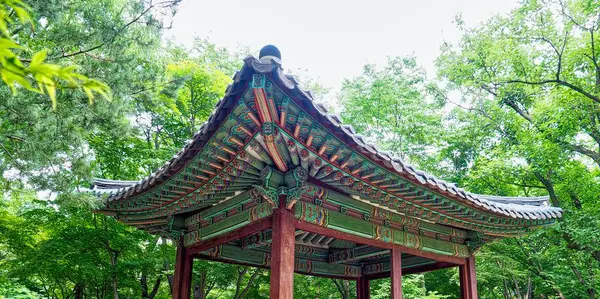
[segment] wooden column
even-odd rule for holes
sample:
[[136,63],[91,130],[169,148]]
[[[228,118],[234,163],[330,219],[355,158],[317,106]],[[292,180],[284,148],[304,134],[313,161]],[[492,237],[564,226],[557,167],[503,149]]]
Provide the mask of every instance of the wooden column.
[[173,289],[173,299],[189,299],[191,290],[191,282],[192,274],[193,258],[188,252],[188,251],[183,244],[183,240],[180,240],[177,249],[176,260],[174,272]]
[[399,247],[395,246],[391,250],[390,258],[391,258],[390,268],[391,290],[392,293],[390,299],[402,299],[402,273],[401,256],[401,252]]
[[357,283],[357,299],[370,299],[370,281],[363,276],[358,279],[356,283]]
[[466,263],[459,266],[460,287],[461,299],[478,299],[477,286],[475,266],[475,259],[474,255],[472,255],[466,259]]
[[285,208],[286,195],[279,195],[279,208],[274,211],[273,218],[272,235],[271,254],[270,299],[293,299],[293,293],[294,263],[295,239],[295,233],[294,218],[292,212]]

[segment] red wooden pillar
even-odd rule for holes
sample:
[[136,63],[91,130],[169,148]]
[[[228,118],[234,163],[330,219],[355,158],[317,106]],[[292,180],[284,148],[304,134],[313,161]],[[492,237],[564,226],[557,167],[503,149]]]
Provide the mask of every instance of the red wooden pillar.
[[390,269],[391,289],[392,293],[391,295],[391,299],[402,299],[402,272],[401,257],[401,253],[400,249],[396,246],[394,246],[391,251]]
[[183,244],[183,240],[180,240],[177,249],[175,268],[174,272],[173,291],[173,299],[190,299],[191,285],[192,271],[193,261],[193,257],[188,254],[187,250]]
[[286,195],[279,195],[279,202],[280,204],[278,209],[274,211],[273,216],[271,254],[270,299],[293,299],[294,260],[295,244],[295,235],[294,218],[292,212],[285,208]]
[[473,254],[466,259],[466,263],[459,266],[460,289],[461,295],[461,299],[478,299],[477,286],[475,266],[475,258]]
[[370,284],[368,279],[367,279],[363,276],[358,279],[356,283],[357,285],[357,299],[370,299]]

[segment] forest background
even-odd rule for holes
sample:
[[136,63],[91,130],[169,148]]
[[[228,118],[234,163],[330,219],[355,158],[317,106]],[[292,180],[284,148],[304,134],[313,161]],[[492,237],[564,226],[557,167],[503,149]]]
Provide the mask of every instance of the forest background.
[[[170,298],[175,249],[169,240],[127,227],[113,219],[92,212],[100,202],[86,192],[93,177],[136,180],[148,175],[184,146],[210,114],[246,55],[257,51],[220,48],[201,36],[188,48],[163,38],[171,17],[177,12],[178,0],[56,0],[34,1],[4,0],[0,2],[0,72],[3,82],[0,92],[0,298]],[[303,74],[304,87],[313,90],[317,100],[331,105],[346,122],[383,148],[429,172],[476,193],[522,196],[549,195],[551,204],[565,210],[563,219],[556,225],[522,237],[498,241],[483,247],[476,255],[480,298],[597,298],[600,285],[600,50],[597,39],[600,34],[600,2],[588,0],[527,0],[509,14],[496,16],[475,27],[467,27],[459,17],[455,22],[463,36],[458,44],[441,43],[441,53],[436,61],[437,75],[429,79],[414,57],[390,57],[386,66],[365,65],[362,75],[345,79],[340,90],[331,90]],[[193,298],[268,298],[269,271],[239,266],[199,261],[194,264]],[[458,274],[455,268],[409,276],[403,281],[405,298],[458,298]],[[294,295],[298,298],[355,298],[354,282],[296,275]],[[388,298],[390,284],[385,278],[372,283],[372,298]]]

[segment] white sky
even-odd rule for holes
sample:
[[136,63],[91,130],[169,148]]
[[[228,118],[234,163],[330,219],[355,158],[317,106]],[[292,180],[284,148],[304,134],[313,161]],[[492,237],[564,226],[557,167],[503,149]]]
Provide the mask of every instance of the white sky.
[[403,56],[415,53],[419,64],[425,67],[430,78],[435,76],[434,60],[439,55],[439,48],[443,41],[456,42],[461,38],[453,22],[456,15],[460,12],[468,26],[474,26],[495,14],[508,12],[517,5],[517,0],[405,0],[389,1],[379,0],[361,1],[349,0],[345,1],[309,0],[283,1],[257,1],[223,0],[212,1],[184,0],[179,8],[170,33],[177,42],[190,45],[194,37],[207,37],[214,43],[234,50],[239,46],[247,46],[256,51],[267,44],[274,44],[281,50],[283,67],[290,70],[305,69],[307,74],[334,92],[338,90],[343,79],[359,75],[365,63],[385,64],[387,56]]

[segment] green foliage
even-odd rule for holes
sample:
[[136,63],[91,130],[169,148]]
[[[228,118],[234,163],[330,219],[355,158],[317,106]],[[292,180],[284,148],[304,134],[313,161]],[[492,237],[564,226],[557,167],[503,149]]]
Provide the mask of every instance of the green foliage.
[[[424,275],[409,275],[403,276],[402,280],[403,298],[412,299],[438,299],[455,298],[448,295],[441,295],[436,291],[429,291],[425,286],[425,280]],[[390,278],[386,279],[380,279],[371,281],[371,298],[376,299],[385,299],[390,297],[391,287]]]
[[356,283],[352,281],[337,279],[332,279],[317,277],[295,274],[294,279],[294,298],[309,299],[317,298],[326,299],[340,298],[345,299],[356,298]]
[[199,129],[201,124],[207,120],[213,108],[217,102],[224,94],[225,90],[231,79],[221,71],[213,68],[209,65],[202,65],[198,59],[186,58],[166,66],[167,78],[174,86],[163,89],[157,97],[153,97],[142,102],[139,113],[147,118],[147,124],[141,124],[145,134],[153,140],[154,149],[158,150],[162,147],[180,148],[184,146],[186,141],[192,138]]
[[[1,242],[8,247],[4,249],[3,268],[10,272],[10,279],[34,293],[55,298],[63,298],[75,294],[105,294],[115,280],[123,287],[122,291],[128,298],[139,292],[140,284],[136,276],[141,275],[154,278],[163,275],[162,264],[174,257],[173,247],[166,244],[155,237],[123,225],[111,218],[92,214],[89,209],[74,206],[57,210],[55,204],[45,201],[37,201],[35,192],[13,192],[9,204],[19,200],[20,209],[11,211],[12,218],[20,221],[20,227]],[[119,258],[125,262],[118,263]],[[8,226],[3,223],[2,227]]]
[[[46,63],[47,57],[47,50],[41,50],[33,54],[32,58],[27,60],[20,59],[14,50],[21,50],[27,52],[30,48],[18,44],[10,37],[15,33],[11,31],[16,23],[20,26],[35,25],[30,14],[31,8],[21,0],[5,0],[0,3],[0,30],[3,34],[0,38],[0,75],[2,79],[10,88],[14,95],[19,87],[46,95],[51,99],[53,110],[57,107],[56,92],[57,88],[81,88],[87,96],[91,104],[94,99],[94,93],[98,93],[110,101],[110,87],[99,80],[91,79],[82,74],[76,72],[76,65],[64,66],[56,64]],[[37,87],[33,86],[34,81]]]
[[[179,1],[61,0],[34,1],[0,0],[0,73],[5,83],[0,90],[0,298],[136,298],[169,298],[175,250],[170,241],[126,226],[111,218],[91,213],[95,200],[76,191],[85,190],[92,175],[118,179],[138,179],[149,174],[184,146],[209,116],[247,51],[232,52],[199,38],[190,49],[162,43],[162,29]],[[554,1],[526,1],[508,15],[495,17],[473,29],[456,20],[464,36],[458,45],[444,44],[438,61],[439,79],[432,85],[413,57],[391,58],[383,69],[368,64],[360,76],[344,81],[340,95],[342,118],[383,148],[472,191],[502,195],[551,195],[551,204],[565,209],[565,217],[558,225],[531,233],[526,237],[495,242],[482,248],[477,257],[480,298],[595,298],[600,287],[600,228],[598,195],[600,191],[600,73],[597,44],[600,5],[590,0]],[[194,267],[193,289],[195,298],[269,298],[269,273],[264,270],[196,260]],[[403,278],[405,298],[458,298],[458,274],[455,268]],[[355,298],[355,282],[295,275],[295,295],[299,298]],[[389,298],[389,279],[372,281],[372,298]],[[314,80],[304,85],[316,90],[319,102],[328,91]],[[97,94],[113,99],[89,105]],[[58,106],[49,110],[48,96]],[[14,92],[30,88],[34,93]]]
[[[600,285],[598,279],[600,262],[597,193],[599,189],[600,127],[598,50],[595,39],[600,28],[597,17],[600,5],[589,1],[534,1],[525,3],[507,16],[497,16],[475,28],[469,28],[458,18],[457,23],[464,36],[458,45],[444,44],[437,62],[440,78],[438,86],[428,83],[417,73],[406,72],[398,79],[393,78],[390,65],[383,71],[375,72],[367,65],[364,76],[345,82],[341,95],[345,120],[387,149],[393,151],[400,146],[389,146],[396,138],[396,129],[409,145],[400,148],[410,161],[427,170],[437,169],[437,174],[477,193],[522,196],[550,195],[550,204],[565,209],[565,217],[557,226],[535,232],[524,238],[500,241],[485,247],[479,255],[480,298],[594,298]],[[456,296],[456,283],[423,285],[420,290],[437,291],[441,294]],[[405,116],[417,115],[407,128],[388,121],[398,115]],[[455,280],[442,272],[427,275],[427,281]],[[424,90],[434,98],[422,107],[415,103],[415,99],[426,99]],[[440,119],[422,117],[427,110],[432,115],[444,115]],[[397,111],[391,110],[397,102],[407,108]],[[413,91],[414,99],[407,92],[401,93],[397,89]],[[382,297],[388,292],[383,284]],[[381,78],[391,78],[389,85]],[[445,103],[443,110],[437,101]]]
[[439,103],[427,97],[424,70],[418,66],[414,57],[398,58],[388,58],[388,65],[382,70],[377,70],[374,65],[366,65],[361,76],[344,81],[340,95],[340,104],[344,107],[341,114],[345,122],[351,124],[360,132],[366,135],[370,140],[375,141],[384,149],[412,162],[425,166],[431,163],[432,152],[436,152],[436,140],[439,140],[439,134],[441,127],[441,116]]
[[587,1],[527,1],[508,15],[495,17],[479,27],[467,28],[460,21],[463,38],[457,46],[445,45],[437,62],[440,76],[446,80],[448,89],[457,90],[464,96],[460,99],[446,99],[455,108],[449,115],[449,132],[447,142],[460,159],[455,161],[457,166],[464,169],[463,182],[475,192],[505,195],[536,195],[549,194],[552,205],[559,206],[565,210],[565,215],[559,226],[537,232],[519,240],[506,240],[484,248],[480,285],[489,290],[489,297],[521,298],[532,294],[563,298],[593,298],[600,286],[598,278],[600,259],[598,227],[597,193],[599,189],[600,103],[597,97],[599,88],[596,37],[600,28],[598,18],[599,3]]

